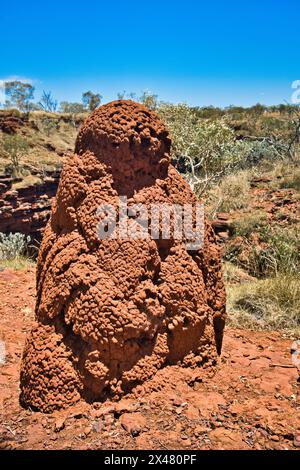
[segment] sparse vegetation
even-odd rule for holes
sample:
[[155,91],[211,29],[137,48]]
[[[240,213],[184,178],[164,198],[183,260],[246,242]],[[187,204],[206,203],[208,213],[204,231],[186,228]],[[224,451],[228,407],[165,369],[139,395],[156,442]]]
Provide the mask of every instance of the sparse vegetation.
[[52,132],[53,133],[56,129],[58,129],[59,124],[59,120],[52,117],[47,114],[41,117],[41,125],[48,138]]
[[234,131],[228,126],[224,120],[206,121],[199,119],[197,115],[193,109],[184,104],[175,105],[167,104],[161,104],[158,110],[158,113],[166,125],[171,135],[172,141],[172,158],[178,168],[186,177],[192,187],[198,194],[202,194],[210,184],[217,181],[228,172],[231,168],[235,166],[239,157],[233,150],[235,143]]
[[13,183],[12,188],[13,190],[17,190],[28,187],[37,185],[42,184],[42,179],[38,176],[33,175],[29,174],[29,175],[23,177],[22,180],[23,181],[18,181],[15,183]]
[[4,234],[0,232],[0,261],[7,261],[18,260],[25,256],[28,252],[29,245],[30,241],[30,237],[25,235],[21,233],[14,233]]
[[300,169],[298,168],[293,168],[293,170],[291,174],[284,177],[284,178],[280,184],[280,188],[292,188],[300,192]]
[[72,115],[73,114],[78,114],[86,112],[86,110],[83,104],[82,103],[72,102],[68,102],[64,101],[60,103],[60,111],[63,113]]
[[94,93],[90,91],[86,91],[88,92],[83,93],[82,97],[82,101],[85,109],[91,112],[99,106],[101,102],[102,96],[98,93]]
[[216,185],[209,190],[207,196],[207,201],[210,205],[210,215],[214,218],[217,212],[228,212],[247,207],[250,197],[250,190],[249,175],[247,171],[240,171],[234,174],[226,176]]
[[259,278],[281,274],[293,274],[299,272],[300,264],[300,237],[298,228],[286,228],[272,227],[266,223],[266,218],[264,213],[259,213],[248,215],[234,224],[236,233],[240,237],[233,243],[228,245],[225,255],[225,259],[235,263],[244,269],[251,275]]
[[22,137],[18,135],[4,135],[1,144],[1,152],[4,158],[8,158],[10,162],[11,169],[11,173],[17,177],[20,173],[20,161],[23,156],[27,153],[28,149],[28,142]]
[[272,278],[236,285],[230,285],[227,287],[229,323],[234,326],[263,330],[264,329],[285,330],[295,336],[300,336],[300,279],[299,275],[281,275]]
[[240,236],[250,241],[252,235],[263,230],[266,225],[267,221],[267,217],[266,213],[258,210],[257,211],[246,214],[242,217],[237,219],[233,224],[234,235]]
[[15,107],[21,111],[28,112],[31,108],[31,103],[33,99],[34,95],[34,87],[29,83],[24,83],[15,79],[14,81],[8,81],[4,83],[5,96],[7,97],[5,104],[5,108],[10,108]]
[[51,113],[56,111],[57,109],[57,102],[52,96],[51,91],[47,92],[43,90],[43,93],[41,99],[38,104],[38,107],[44,111],[47,112]]

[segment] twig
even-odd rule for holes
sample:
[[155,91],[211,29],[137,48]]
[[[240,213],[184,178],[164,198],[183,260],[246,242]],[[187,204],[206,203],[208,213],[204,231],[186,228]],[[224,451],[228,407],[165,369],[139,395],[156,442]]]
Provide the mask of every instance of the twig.
[[269,367],[273,367],[276,368],[274,367],[290,368],[298,368],[294,365],[288,364],[274,364],[270,363],[269,366]]

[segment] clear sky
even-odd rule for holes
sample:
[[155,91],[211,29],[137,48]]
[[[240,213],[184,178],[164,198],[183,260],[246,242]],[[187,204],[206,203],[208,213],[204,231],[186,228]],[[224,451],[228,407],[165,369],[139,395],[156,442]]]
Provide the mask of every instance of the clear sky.
[[276,104],[286,101],[290,102],[292,93],[291,84],[294,80],[300,80],[300,0],[223,0],[180,0],[152,0],[148,2],[132,0],[85,0],[79,1],[59,0],[13,0],[0,3],[1,29],[0,80],[15,77],[30,79],[36,88],[36,99],[43,89],[51,91],[57,100],[80,101],[82,92],[89,89],[102,93],[104,102],[117,98],[117,93],[123,90],[140,93],[146,89],[156,93],[161,99],[174,102],[186,102],[193,105],[250,105],[259,102],[266,104]]

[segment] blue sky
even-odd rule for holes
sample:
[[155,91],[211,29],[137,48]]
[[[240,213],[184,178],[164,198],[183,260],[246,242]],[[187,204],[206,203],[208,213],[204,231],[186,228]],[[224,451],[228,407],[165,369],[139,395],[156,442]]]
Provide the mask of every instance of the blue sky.
[[104,102],[117,98],[117,92],[124,90],[140,93],[146,89],[156,93],[161,99],[174,102],[186,102],[193,105],[249,105],[257,103],[274,104],[291,100],[291,82],[300,79],[300,37],[299,32],[300,0],[205,1],[187,0],[153,0],[149,2],[130,0],[97,1],[87,0],[79,2],[66,0],[38,1],[16,0],[12,2],[2,2],[0,10],[1,40],[0,80],[15,76],[30,79],[36,87],[36,99],[43,89],[51,91],[57,100],[80,101],[82,92],[89,89],[102,93]]

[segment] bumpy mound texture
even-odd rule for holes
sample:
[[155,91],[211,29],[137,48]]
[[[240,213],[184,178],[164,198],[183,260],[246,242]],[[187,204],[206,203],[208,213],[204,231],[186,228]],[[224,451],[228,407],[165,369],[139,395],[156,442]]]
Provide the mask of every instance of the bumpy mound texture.
[[211,226],[206,222],[204,248],[189,253],[183,240],[154,240],[149,237],[142,240],[99,240],[97,234],[98,215],[97,208],[105,202],[118,207],[120,196],[128,196],[128,203],[142,203],[148,206],[152,203],[181,204],[196,203],[196,198],[187,184],[170,163],[170,139],[164,126],[156,115],[137,103],[119,100],[100,107],[84,122],[77,139],[75,151],[64,166],[56,198],[39,253],[37,272],[36,324],[27,340],[23,357],[21,373],[21,400],[23,404],[47,412],[70,405],[81,399],[91,402],[109,397],[119,397],[152,376],[157,370],[167,364],[181,363],[192,367],[203,363],[206,368],[215,362],[216,352],[220,352],[225,314],[225,297],[218,249]]

